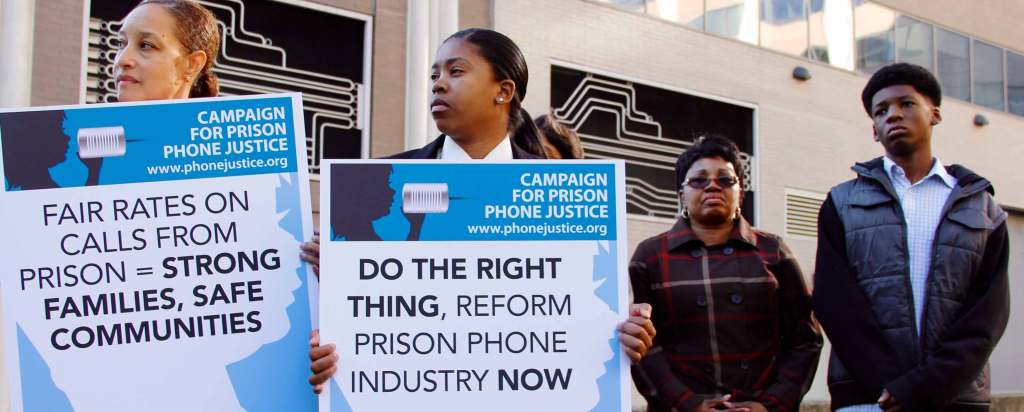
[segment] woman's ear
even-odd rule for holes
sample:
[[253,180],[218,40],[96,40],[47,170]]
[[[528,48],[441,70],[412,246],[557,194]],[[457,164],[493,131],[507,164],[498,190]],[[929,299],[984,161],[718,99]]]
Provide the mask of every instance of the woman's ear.
[[497,95],[495,98],[495,104],[503,104],[510,103],[513,99],[516,94],[516,86],[514,81],[508,79],[502,80],[499,84],[499,90]]
[[186,56],[185,75],[190,81],[195,80],[202,71],[206,64],[208,57],[205,51],[197,50]]

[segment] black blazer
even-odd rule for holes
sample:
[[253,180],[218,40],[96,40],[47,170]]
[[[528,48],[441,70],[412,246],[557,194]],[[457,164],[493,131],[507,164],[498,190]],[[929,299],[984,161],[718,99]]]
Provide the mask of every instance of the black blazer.
[[[432,142],[418,149],[415,149],[385,157],[387,159],[437,159],[445,140],[445,135],[442,134]],[[520,148],[512,141],[512,149],[513,159],[543,159]]]

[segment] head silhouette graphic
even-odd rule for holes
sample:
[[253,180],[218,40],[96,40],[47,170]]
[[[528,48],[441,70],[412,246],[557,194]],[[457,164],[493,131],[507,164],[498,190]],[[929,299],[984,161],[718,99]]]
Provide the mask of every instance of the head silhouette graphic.
[[331,196],[333,196],[331,215],[331,234],[334,239],[343,238],[350,241],[382,240],[373,228],[373,221],[388,215],[392,206],[395,190],[390,187],[389,180],[393,170],[391,165],[375,164],[361,164],[342,167],[332,167],[331,172]]
[[25,190],[53,188],[58,186],[49,173],[49,169],[65,161],[70,139],[63,131],[64,111],[57,110],[26,112],[0,113],[0,138],[2,142],[6,187],[10,189],[15,188]]

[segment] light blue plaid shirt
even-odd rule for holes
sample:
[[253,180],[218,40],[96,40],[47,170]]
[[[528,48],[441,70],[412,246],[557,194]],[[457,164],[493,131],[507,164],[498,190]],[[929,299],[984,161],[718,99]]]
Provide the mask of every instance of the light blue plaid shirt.
[[[914,310],[918,334],[920,334],[920,323],[924,306],[933,242],[944,206],[957,182],[956,178],[949,174],[938,159],[934,158],[932,168],[924,178],[911,185],[902,168],[886,156],[883,160],[883,166],[890,179],[898,197],[903,210],[907,231],[910,280],[914,304]],[[876,403],[841,408],[836,412],[876,412],[880,410]]]

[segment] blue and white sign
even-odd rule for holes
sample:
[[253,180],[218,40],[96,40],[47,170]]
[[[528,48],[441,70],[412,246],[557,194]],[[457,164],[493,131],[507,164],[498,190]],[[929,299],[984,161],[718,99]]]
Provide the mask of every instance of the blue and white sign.
[[298,258],[297,244],[311,236],[312,225],[301,102],[299,94],[27,109],[0,112],[3,184],[0,207],[7,235],[0,237],[0,287],[2,291],[4,352],[11,411],[253,411],[314,410],[316,399],[309,387],[308,341],[311,328],[311,273]]
[[630,399],[627,360],[622,354],[615,326],[628,316],[623,162],[619,161],[537,161],[452,163],[437,161],[331,161],[321,173],[321,343],[336,343],[341,361],[319,404],[321,412],[422,410],[467,411],[628,411]]

